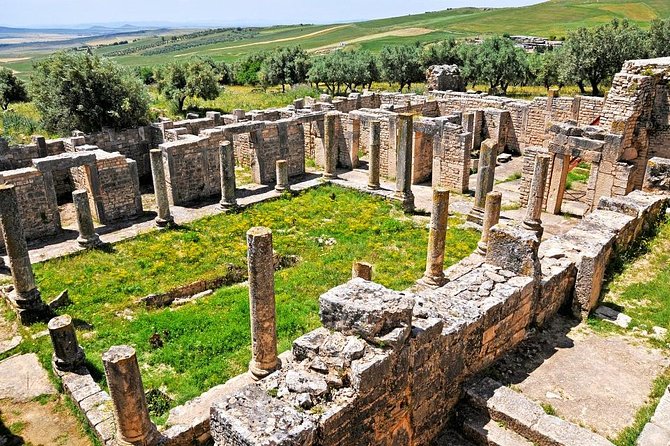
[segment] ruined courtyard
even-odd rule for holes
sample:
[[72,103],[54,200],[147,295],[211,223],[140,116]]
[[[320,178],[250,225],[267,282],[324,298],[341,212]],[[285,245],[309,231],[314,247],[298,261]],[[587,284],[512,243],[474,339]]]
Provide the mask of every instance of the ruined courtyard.
[[[28,398],[60,392],[101,444],[184,445],[440,445],[477,444],[606,445],[631,424],[667,366],[667,331],[654,325],[643,338],[600,326],[626,318],[614,305],[600,307],[618,260],[664,229],[670,190],[670,58],[626,62],[606,97],[560,97],[555,91],[530,101],[444,90],[459,82],[450,68],[433,69],[426,95],[363,92],[341,97],[304,98],[283,109],[219,112],[175,122],[164,119],[145,127],[47,140],[37,135],[29,146],[0,146],[0,210],[7,279],[0,368],[23,358],[44,367],[44,388]],[[667,393],[637,442],[645,446],[670,442]],[[41,367],[13,368],[19,373],[7,390],[0,380],[0,399],[23,387],[17,383]],[[582,323],[594,312],[607,321]]]

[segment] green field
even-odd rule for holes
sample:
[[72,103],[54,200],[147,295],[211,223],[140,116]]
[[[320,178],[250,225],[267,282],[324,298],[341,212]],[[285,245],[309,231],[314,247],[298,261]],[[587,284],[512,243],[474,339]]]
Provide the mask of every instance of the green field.
[[[592,26],[604,24],[615,18],[625,18],[644,27],[655,18],[670,18],[670,3],[666,0],[612,0],[601,2],[582,0],[551,0],[537,5],[515,8],[462,8],[348,24],[280,26],[256,29],[249,33],[252,37],[236,40],[205,44],[207,39],[226,38],[224,33],[192,38],[202,45],[184,49],[170,44],[165,45],[166,52],[159,54],[144,54],[156,52],[142,48],[147,44],[158,41],[160,37],[149,37],[123,45],[108,46],[97,48],[96,52],[105,55],[127,49],[132,53],[113,58],[123,65],[134,66],[160,64],[197,55],[206,55],[220,61],[232,61],[252,52],[271,49],[282,46],[299,45],[314,53],[327,52],[343,44],[348,47],[363,48],[375,51],[388,44],[438,41],[450,35],[459,38],[490,34],[534,35],[548,37],[562,37],[569,30],[584,26]],[[6,65],[25,77],[30,70],[34,59],[43,56],[32,54],[9,53],[0,49],[0,65]]]

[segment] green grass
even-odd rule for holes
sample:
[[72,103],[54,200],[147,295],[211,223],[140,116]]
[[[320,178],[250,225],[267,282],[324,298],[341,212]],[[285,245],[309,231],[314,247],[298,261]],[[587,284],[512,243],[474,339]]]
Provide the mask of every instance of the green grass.
[[[276,273],[276,289],[279,346],[282,351],[289,348],[294,338],[318,326],[318,296],[332,287],[343,283],[349,278],[353,260],[364,260],[375,264],[375,281],[399,291],[409,286],[424,272],[427,237],[425,225],[406,217],[396,205],[368,195],[331,186],[324,186],[297,197],[259,204],[239,214],[211,216],[174,230],[152,232],[115,245],[111,250],[90,251],[35,265],[35,272],[43,297],[48,300],[67,287],[74,304],[61,312],[72,315],[80,329],[79,338],[95,375],[102,379],[101,354],[113,345],[129,344],[137,349],[146,389],[159,389],[170,397],[173,407],[246,370],[250,355],[248,289],[243,285],[228,286],[201,300],[181,307],[149,311],[134,302],[149,293],[163,292],[180,285],[222,274],[227,263],[244,266],[246,253],[245,234],[249,227],[263,225],[273,229],[275,250],[281,254],[301,256],[301,263]],[[479,233],[456,228],[453,223],[447,241],[446,266],[455,263],[474,250]],[[37,352],[44,365],[50,363],[51,347],[47,336],[33,341],[26,332],[21,350]],[[164,347],[153,349],[148,340],[155,332],[161,336]],[[322,246],[317,239],[323,236],[337,240],[334,246]],[[28,329],[33,333],[45,329],[42,323]],[[164,415],[156,415],[157,422],[164,422]]]
[[[233,61],[252,52],[274,49],[280,46],[297,45],[314,52],[324,52],[344,41],[350,47],[378,51],[383,45],[393,44],[437,41],[449,36],[458,38],[479,36],[483,34],[517,34],[560,37],[566,35],[569,30],[605,24],[616,18],[629,20],[644,27],[653,19],[670,17],[670,3],[665,0],[607,0],[600,2],[589,0],[551,0],[539,4],[516,8],[461,8],[346,24],[277,26],[261,29],[252,37],[237,41],[221,42],[154,55],[146,55],[140,45],[157,41],[157,37],[151,36],[123,45],[101,47],[96,49],[97,53],[106,54],[125,49],[136,49],[135,53],[113,58],[122,64],[130,66],[162,64],[175,59],[181,59],[196,55],[206,55],[218,60]],[[3,64],[16,71],[25,78],[30,71],[33,60],[43,57],[44,53],[37,50],[18,52],[6,51],[0,57],[29,57],[29,59],[8,62]],[[175,34],[184,32],[175,30]]]
[[551,404],[543,402],[543,403],[540,404],[542,408],[547,415],[553,416],[557,416],[557,412],[556,410]]
[[572,190],[577,183],[586,184],[590,175],[590,164],[582,162],[576,167],[568,173],[566,183],[566,190]]

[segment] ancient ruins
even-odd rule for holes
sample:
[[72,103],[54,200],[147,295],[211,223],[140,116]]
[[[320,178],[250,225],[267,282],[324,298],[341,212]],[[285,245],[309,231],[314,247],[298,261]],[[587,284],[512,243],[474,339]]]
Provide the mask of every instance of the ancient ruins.
[[[272,228],[250,228],[247,235],[253,357],[248,372],[171,411],[181,421],[160,432],[150,420],[136,353],[131,346],[113,346],[102,356],[109,391],[104,391],[87,370],[72,320],[66,314],[51,319],[48,326],[54,349],[53,366],[66,392],[81,410],[104,445],[180,445],[207,444],[245,446],[405,445],[458,444],[449,434],[456,406],[465,402],[512,426],[531,445],[606,445],[612,443],[597,434],[557,418],[489,378],[468,382],[524,339],[532,327],[541,326],[565,306],[577,317],[587,316],[597,306],[606,267],[616,254],[626,250],[663,216],[670,200],[670,58],[626,62],[607,97],[561,97],[554,93],[528,101],[436,89],[448,83],[443,69],[434,69],[427,95],[358,92],[343,98],[302,99],[285,108],[260,111],[208,112],[205,117],[177,121],[163,120],[146,127],[50,140],[35,136],[33,144],[9,148],[0,144],[0,222],[14,287],[6,296],[24,323],[53,316],[35,284],[27,246],[37,240],[47,240],[63,231],[57,206],[59,197],[73,195],[82,250],[101,243],[93,224],[126,221],[143,214],[140,185],[153,181],[160,227],[172,225],[171,207],[218,198],[222,212],[237,208],[234,164],[250,167],[254,182],[285,192],[306,173],[306,159],[313,159],[325,180],[340,184],[339,175],[358,167],[363,153],[369,161],[367,182],[352,186],[399,201],[408,213],[415,207],[412,185],[432,181],[433,199],[425,273],[412,290],[394,291],[374,283],[371,264],[355,263],[352,280],[320,296],[321,327],[295,340],[291,350],[279,355],[276,335]],[[442,270],[450,195],[467,193],[470,173],[477,170],[474,204],[466,219],[483,231],[477,251],[446,271]],[[577,205],[584,215],[576,225],[559,236],[545,233],[541,214],[561,214],[570,164],[576,157],[592,166],[586,192]],[[506,154],[524,157],[520,196],[525,215],[521,221],[500,221],[501,193],[493,191],[496,164]],[[655,435],[669,427],[659,415],[642,436]],[[383,190],[381,180],[395,184],[394,190]]]

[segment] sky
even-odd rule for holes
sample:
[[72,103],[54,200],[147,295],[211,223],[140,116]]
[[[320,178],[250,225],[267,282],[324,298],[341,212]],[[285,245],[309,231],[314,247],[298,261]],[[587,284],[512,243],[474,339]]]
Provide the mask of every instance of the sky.
[[520,6],[542,2],[538,0],[337,0],[333,1],[311,0],[143,0],[0,0],[0,26],[19,27],[53,27],[107,24],[120,25],[124,24],[185,26],[192,25],[234,25],[238,26],[309,23],[329,23],[364,20],[468,6],[488,7]]

